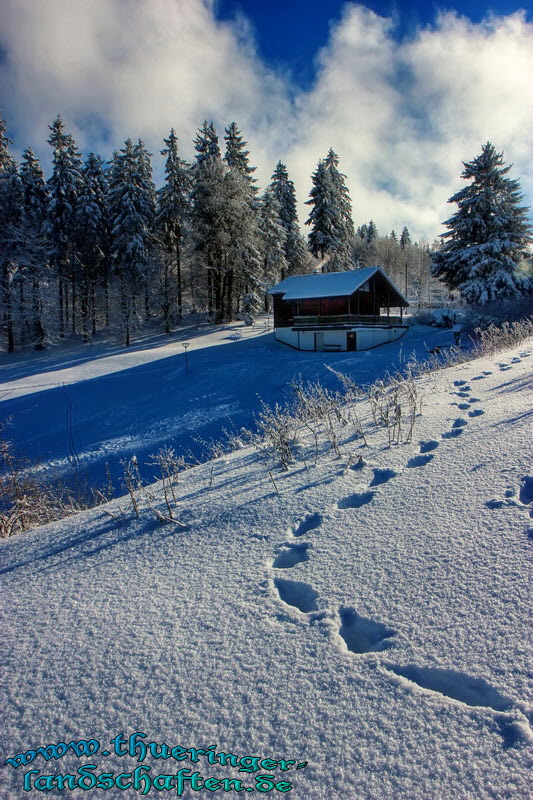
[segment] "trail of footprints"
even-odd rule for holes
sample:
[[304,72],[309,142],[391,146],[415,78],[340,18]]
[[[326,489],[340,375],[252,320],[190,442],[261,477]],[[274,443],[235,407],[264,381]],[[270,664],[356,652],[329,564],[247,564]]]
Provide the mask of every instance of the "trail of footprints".
[[[495,721],[505,748],[519,745],[531,735],[525,716],[523,721],[517,720],[517,713],[510,714],[515,705],[484,680],[451,670],[432,667],[404,666],[382,663],[383,667],[391,674],[434,695],[443,695],[471,707],[486,707],[498,712]],[[313,545],[310,541],[301,542],[293,541],[308,534],[319,534],[323,519],[319,512],[308,514],[287,531],[286,541],[279,545],[272,566],[276,571],[273,583],[280,600],[286,604],[309,616],[310,623],[323,618],[329,613],[319,603],[319,593],[307,582],[283,577],[278,571],[290,570],[299,564],[309,561]],[[394,646],[395,630],[387,625],[361,616],[352,606],[340,606],[334,614],[338,633],[350,653],[357,655],[386,651]],[[350,494],[337,501],[337,510],[358,509],[372,501],[376,493],[371,488],[384,485],[399,474],[394,470],[374,468],[367,490]],[[474,406],[480,399],[470,396],[471,388],[466,381],[459,380],[454,382],[456,390],[452,393],[463,401],[452,403],[472,418],[485,414],[484,410]],[[407,461],[406,468],[424,467],[433,459],[440,442],[432,439],[419,442],[419,454]],[[521,505],[530,506],[530,516],[533,517],[533,476],[524,476],[519,499]],[[453,422],[450,430],[440,435],[443,440],[460,437],[469,421],[460,416]],[[351,469],[357,472],[367,465],[361,458]],[[506,503],[495,500],[486,504],[490,507],[500,507]],[[482,380],[492,373],[484,372],[471,380]],[[500,364],[500,370],[510,369],[510,365]],[[529,535],[533,540],[533,528]],[[514,364],[521,359],[513,359]],[[524,357],[531,354],[521,353]]]

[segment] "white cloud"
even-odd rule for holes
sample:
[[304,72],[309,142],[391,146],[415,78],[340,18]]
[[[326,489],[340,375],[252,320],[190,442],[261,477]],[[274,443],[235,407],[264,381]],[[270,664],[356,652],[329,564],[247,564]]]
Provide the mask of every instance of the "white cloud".
[[[0,65],[4,111],[19,151],[29,144],[48,160],[47,125],[61,112],[83,151],[90,147],[107,156],[128,137],[143,137],[156,155],[171,125],[177,130],[185,157],[193,156],[192,138],[204,119],[213,119],[222,137],[224,125],[235,119],[247,139],[261,186],[265,186],[278,159],[285,161],[303,204],[317,160],[332,146],[341,157],[340,167],[347,174],[357,225],[373,217],[383,233],[406,224],[415,235],[436,236],[450,211],[445,200],[460,187],[461,161],[473,158],[488,139],[515,165],[511,176],[519,177],[529,205],[533,197],[533,105],[529,99],[533,76],[533,27],[521,12],[505,17],[490,17],[478,25],[449,13],[438,17],[433,27],[414,31],[409,40],[399,44],[394,35],[394,23],[361,6],[346,4],[342,18],[332,25],[329,43],[318,55],[316,84],[305,93],[290,85],[287,76],[274,73],[258,58],[250,28],[243,17],[230,24],[215,21],[212,0],[3,0],[3,27],[0,42],[8,56]],[[308,209],[301,205],[300,220],[304,223]]]

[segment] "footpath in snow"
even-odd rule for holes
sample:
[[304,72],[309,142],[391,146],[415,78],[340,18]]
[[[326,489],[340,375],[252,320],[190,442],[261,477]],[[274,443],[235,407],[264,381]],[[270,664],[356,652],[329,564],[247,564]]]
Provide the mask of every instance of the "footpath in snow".
[[[155,512],[167,514],[162,484],[153,485],[140,501],[140,518],[135,517],[129,497],[1,542],[4,721],[1,744],[0,797],[14,800],[47,790],[54,797],[100,797],[107,780],[110,797],[177,796],[192,798],[243,791],[313,800],[451,800],[527,798],[530,791],[532,726],[530,607],[530,562],[533,543],[533,469],[531,461],[533,340],[519,347],[419,378],[418,392],[423,401],[411,441],[389,447],[385,429],[373,426],[363,402],[358,413],[366,430],[367,444],[347,426],[337,446],[317,459],[297,457],[285,472],[251,446],[183,473],[173,485],[175,522],[160,523]],[[38,751],[43,746],[93,740],[76,748]],[[299,452],[312,448],[312,433],[302,431]]]

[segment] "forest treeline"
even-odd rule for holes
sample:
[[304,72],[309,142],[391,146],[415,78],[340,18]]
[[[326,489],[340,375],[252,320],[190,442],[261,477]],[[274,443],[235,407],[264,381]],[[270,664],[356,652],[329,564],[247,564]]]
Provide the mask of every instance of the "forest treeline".
[[383,267],[403,292],[420,297],[430,291],[430,254],[427,242],[412,243],[407,228],[381,237],[373,220],[354,228],[350,198],[333,149],[319,162],[312,178],[307,242],[300,230],[295,188],[284,163],[278,161],[266,190],[260,194],[244,138],[234,121],[225,130],[222,145],[212,123],[205,122],[194,138],[194,164],[181,158],[174,128],[162,141],[165,172],[163,187],[155,188],[151,156],[142,140],[127,139],[108,163],[92,151],[84,160],[60,115],[51,123],[48,141],[53,153],[50,176],[46,179],[41,164],[29,146],[18,164],[10,154],[6,123],[0,117],[0,235],[1,257],[0,293],[3,346],[9,351],[28,345],[41,350],[49,343],[76,333],[88,341],[102,329],[115,333],[128,345],[135,329],[155,323],[168,333],[190,315],[220,323],[233,320],[238,313],[251,315],[267,308],[266,290],[287,276],[322,269],[330,271],[374,264]]

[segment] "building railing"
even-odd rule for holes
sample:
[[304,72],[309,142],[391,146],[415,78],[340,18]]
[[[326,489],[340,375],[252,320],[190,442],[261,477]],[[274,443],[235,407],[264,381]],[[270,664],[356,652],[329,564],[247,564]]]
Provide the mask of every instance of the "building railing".
[[400,316],[366,315],[343,314],[337,315],[294,316],[292,324],[296,327],[312,325],[345,325],[352,324],[375,325],[391,325],[408,324],[402,320]]

